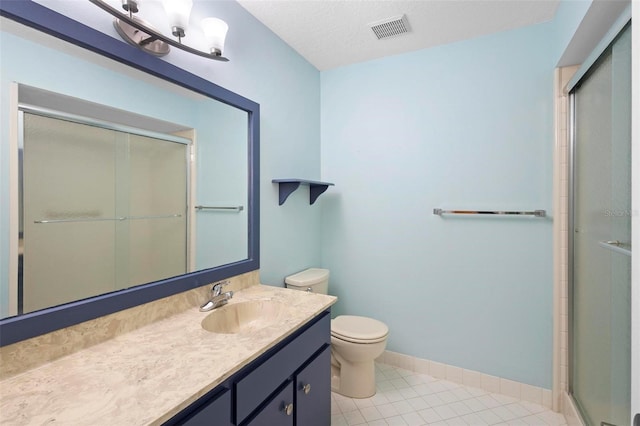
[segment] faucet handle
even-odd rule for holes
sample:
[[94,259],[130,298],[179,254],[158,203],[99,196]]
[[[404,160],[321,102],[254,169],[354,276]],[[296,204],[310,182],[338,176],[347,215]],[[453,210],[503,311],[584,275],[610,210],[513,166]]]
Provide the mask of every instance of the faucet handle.
[[230,284],[229,280],[224,280],[226,281],[221,281],[213,284],[212,290],[213,296],[217,296],[221,294],[222,290],[222,288]]

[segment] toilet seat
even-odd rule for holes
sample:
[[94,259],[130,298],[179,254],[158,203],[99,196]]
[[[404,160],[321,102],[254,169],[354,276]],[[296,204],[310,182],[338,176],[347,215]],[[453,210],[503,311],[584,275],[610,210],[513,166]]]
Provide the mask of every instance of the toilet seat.
[[387,338],[387,336],[382,337],[378,339],[366,340],[350,338],[338,335],[332,332],[331,335],[332,338],[336,339],[350,343],[359,344],[373,344],[385,341]]
[[388,327],[383,323],[377,320],[371,318],[358,316],[346,315],[341,315],[331,321],[331,335],[341,340],[354,343],[367,344],[377,343],[386,340],[388,333]]

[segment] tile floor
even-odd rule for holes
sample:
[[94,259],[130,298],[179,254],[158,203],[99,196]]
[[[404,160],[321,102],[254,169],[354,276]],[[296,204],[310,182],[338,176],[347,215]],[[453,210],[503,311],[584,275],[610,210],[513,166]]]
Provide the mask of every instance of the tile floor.
[[543,406],[519,400],[502,395],[489,393],[483,390],[462,385],[380,363],[376,363],[377,394],[373,397],[365,399],[352,399],[332,392],[332,426],[365,425],[369,426],[422,425],[515,425],[558,426],[567,424],[562,415],[549,410]]

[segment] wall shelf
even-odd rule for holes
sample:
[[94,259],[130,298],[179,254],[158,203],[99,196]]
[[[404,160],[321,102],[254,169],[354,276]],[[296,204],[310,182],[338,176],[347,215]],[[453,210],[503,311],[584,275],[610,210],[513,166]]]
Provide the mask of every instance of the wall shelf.
[[283,205],[289,195],[295,191],[302,184],[310,187],[310,205],[312,205],[320,195],[326,191],[329,186],[333,186],[333,183],[324,182],[299,179],[273,179],[272,183],[278,183],[279,187],[279,205]]

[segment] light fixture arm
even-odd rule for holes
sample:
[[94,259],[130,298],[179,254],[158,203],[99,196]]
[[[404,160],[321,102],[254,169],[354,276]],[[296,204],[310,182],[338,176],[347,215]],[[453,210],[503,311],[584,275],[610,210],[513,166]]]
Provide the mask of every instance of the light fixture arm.
[[161,33],[133,19],[127,14],[121,12],[102,0],[89,0],[89,1],[116,18],[137,29],[149,35],[150,37],[143,40],[143,45],[155,40],[160,40],[169,45],[193,54],[213,60],[226,62],[230,60],[222,56],[203,51],[193,48],[171,38],[167,37]]

